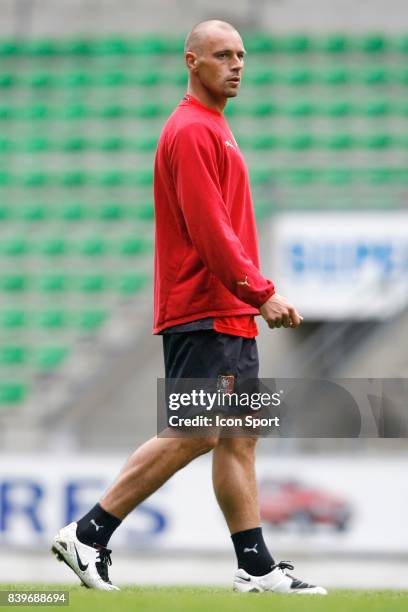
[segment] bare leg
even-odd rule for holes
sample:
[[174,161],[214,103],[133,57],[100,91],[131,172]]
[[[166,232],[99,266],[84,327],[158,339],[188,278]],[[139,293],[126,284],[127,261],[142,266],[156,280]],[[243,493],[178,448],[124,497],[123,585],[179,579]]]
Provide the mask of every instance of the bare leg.
[[231,534],[258,527],[260,526],[260,520],[255,469],[255,454],[256,438],[244,437],[242,438],[221,438],[213,452],[213,484],[216,497],[228,525]]
[[194,458],[214,448],[218,438],[208,436],[200,438],[189,437],[163,438],[152,438],[136,450],[130,457],[122,469],[117,479],[100,501],[101,507],[111,514],[122,520],[141,502],[166,482],[173,474],[186,465]]

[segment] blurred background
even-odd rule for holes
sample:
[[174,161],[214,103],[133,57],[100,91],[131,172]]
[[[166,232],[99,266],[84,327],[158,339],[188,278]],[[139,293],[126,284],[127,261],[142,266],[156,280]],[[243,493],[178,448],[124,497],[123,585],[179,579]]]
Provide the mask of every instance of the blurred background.
[[[156,433],[156,380],[164,374],[160,338],[151,336],[154,216],[152,194],[153,153],[164,121],[186,91],[186,74],[182,54],[185,35],[196,22],[213,17],[230,21],[241,32],[248,55],[240,95],[227,105],[226,115],[249,166],[259,233],[263,271],[306,317],[300,330],[269,330],[260,322],[259,345],[262,377],[404,378],[408,371],[408,165],[408,6],[398,0],[287,0],[173,0],[0,0],[0,554],[3,580],[32,582],[76,580],[47,553],[53,532],[92,506],[134,448]],[[260,441],[258,469],[262,515],[267,539],[276,558],[292,558],[301,577],[329,586],[406,588],[408,485],[406,477],[407,442],[403,439],[271,438]],[[113,581],[127,583],[230,584],[234,562],[229,536],[211,490],[209,457],[203,457],[179,474],[131,514],[114,538]]]

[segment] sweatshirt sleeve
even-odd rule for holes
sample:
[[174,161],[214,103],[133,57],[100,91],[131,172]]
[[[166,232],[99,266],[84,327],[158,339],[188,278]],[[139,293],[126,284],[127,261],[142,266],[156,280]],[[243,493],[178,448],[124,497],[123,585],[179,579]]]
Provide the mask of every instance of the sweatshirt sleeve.
[[245,251],[231,224],[229,213],[223,199],[219,175],[222,162],[220,144],[218,140],[211,130],[200,122],[179,130],[172,144],[170,155],[171,166],[179,203],[181,207],[191,241],[205,265],[223,284],[229,291],[242,301],[256,308],[264,304],[275,291],[273,283],[263,277]]

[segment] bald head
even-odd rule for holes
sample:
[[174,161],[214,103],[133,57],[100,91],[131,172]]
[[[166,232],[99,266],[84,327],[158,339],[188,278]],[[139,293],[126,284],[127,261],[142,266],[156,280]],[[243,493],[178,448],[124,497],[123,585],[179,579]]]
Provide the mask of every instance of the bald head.
[[237,30],[229,23],[218,20],[209,20],[197,24],[188,35],[185,42],[185,52],[184,57],[186,66],[189,72],[189,81],[187,91],[208,106],[212,106],[217,109],[223,109],[228,98],[236,96],[239,90],[244,63],[245,51],[243,42]]
[[219,20],[208,20],[200,23],[195,26],[188,35],[185,41],[184,52],[192,52],[198,54],[202,53],[206,40],[219,33],[226,32],[226,31],[239,33],[233,26],[227,22]]

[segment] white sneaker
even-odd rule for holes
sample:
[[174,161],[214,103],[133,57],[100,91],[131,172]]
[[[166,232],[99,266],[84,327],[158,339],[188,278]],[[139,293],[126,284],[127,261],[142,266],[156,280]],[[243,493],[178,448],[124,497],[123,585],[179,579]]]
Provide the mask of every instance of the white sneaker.
[[112,564],[110,556],[111,550],[99,545],[89,546],[79,541],[76,535],[77,523],[73,522],[60,530],[53,539],[51,551],[57,556],[58,560],[63,561],[75,572],[86,587],[102,590],[117,591],[121,590],[116,586],[112,585],[109,579],[108,572],[108,565]]
[[287,594],[309,594],[326,595],[327,591],[325,588],[309,584],[301,581],[285,573],[285,569],[293,570],[294,566],[288,562],[283,561],[271,567],[272,571],[266,575],[260,576],[255,576],[249,575],[244,569],[238,569],[235,574],[233,585],[233,591],[246,593],[251,592],[271,592]]

